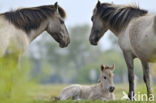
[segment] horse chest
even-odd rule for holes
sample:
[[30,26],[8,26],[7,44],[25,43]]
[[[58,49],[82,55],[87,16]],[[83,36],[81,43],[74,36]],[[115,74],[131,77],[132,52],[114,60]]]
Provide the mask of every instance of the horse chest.
[[131,51],[131,47],[128,33],[126,31],[121,33],[120,32],[118,42],[121,49],[127,51]]

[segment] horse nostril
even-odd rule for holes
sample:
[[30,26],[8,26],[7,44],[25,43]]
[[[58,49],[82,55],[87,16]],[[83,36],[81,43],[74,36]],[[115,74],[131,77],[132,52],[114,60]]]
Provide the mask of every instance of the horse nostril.
[[115,89],[115,87],[110,87],[109,90],[111,92],[113,92]]

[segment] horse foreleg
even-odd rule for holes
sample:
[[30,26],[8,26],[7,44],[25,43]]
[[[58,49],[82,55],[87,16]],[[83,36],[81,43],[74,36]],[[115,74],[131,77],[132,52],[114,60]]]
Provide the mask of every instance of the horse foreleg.
[[128,70],[128,74],[129,88],[129,95],[128,93],[129,99],[134,100],[134,98],[133,98],[135,94],[134,81],[134,66],[133,61],[134,57],[132,53],[131,52],[123,51],[123,53],[127,66]]
[[149,71],[149,67],[148,63],[141,60],[142,65],[143,69],[143,78],[147,88],[147,93],[149,98],[150,94],[152,94],[152,92],[150,84],[150,78]]

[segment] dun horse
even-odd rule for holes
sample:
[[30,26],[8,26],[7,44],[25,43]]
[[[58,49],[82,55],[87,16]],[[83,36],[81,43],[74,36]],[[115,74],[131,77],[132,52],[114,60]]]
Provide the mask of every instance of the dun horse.
[[114,64],[112,67],[106,66],[101,65],[101,69],[100,74],[99,83],[91,86],[75,84],[67,87],[61,92],[58,98],[58,99],[63,100],[67,100],[65,99],[72,98],[74,100],[80,100],[84,99],[87,100],[85,99],[94,100],[111,100],[115,99],[114,93],[113,93],[115,88],[114,85],[113,80],[113,76]]
[[155,62],[156,60],[156,15],[150,14],[148,14],[148,11],[138,8],[140,7],[135,6],[131,6],[117,5],[109,3],[100,3],[100,1],[99,0],[93,12],[92,20],[93,24],[93,25],[90,36],[90,42],[92,45],[96,45],[99,40],[109,28],[118,38],[118,42],[123,52],[124,57],[128,68],[129,88],[129,98],[134,100],[133,96],[135,92],[134,83],[134,74],[133,59],[138,57],[141,61],[143,69],[143,77],[144,81],[146,84],[148,94],[150,97],[152,93],[150,85],[150,81],[149,68],[148,62]]
[[68,32],[64,23],[64,19],[66,15],[64,9],[57,5],[57,1],[55,4],[56,5],[50,5],[42,6],[38,7],[28,8],[19,9],[15,11],[5,12],[7,13],[0,14],[0,57],[5,56],[9,51],[9,54],[12,54],[16,52],[21,53],[26,50],[26,49],[32,41],[44,31],[47,31],[60,45],[60,47],[65,47],[69,44],[70,40],[69,37]]

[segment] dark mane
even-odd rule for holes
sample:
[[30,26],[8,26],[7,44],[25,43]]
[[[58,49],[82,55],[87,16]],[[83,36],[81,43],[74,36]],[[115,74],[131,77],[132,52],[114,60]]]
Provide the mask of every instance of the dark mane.
[[[18,28],[23,30],[27,33],[29,33],[31,30],[36,29],[40,26],[43,21],[44,21],[49,17],[53,16],[56,9],[53,5],[49,5],[45,6],[42,6],[30,8],[17,9],[19,10],[7,12],[3,14],[6,19],[13,24]],[[61,17],[65,18],[66,15],[64,9],[59,6],[58,5],[58,10],[61,16]]]
[[139,7],[135,6],[124,6],[111,4],[107,3],[103,3],[97,10],[97,14],[99,14],[102,18],[103,20],[107,22],[107,21],[109,22],[111,27],[113,28],[118,32],[119,32],[125,27],[126,27],[131,20],[136,17],[142,16],[147,14],[149,12],[146,10],[140,9]]

